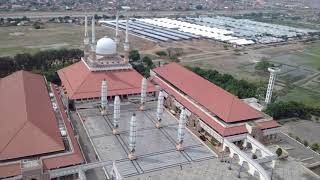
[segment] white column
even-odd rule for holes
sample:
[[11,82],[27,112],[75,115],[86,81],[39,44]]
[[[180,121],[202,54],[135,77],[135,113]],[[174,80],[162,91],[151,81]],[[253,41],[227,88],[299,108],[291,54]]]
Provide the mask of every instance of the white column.
[[145,110],[146,97],[147,85],[147,79],[145,78],[143,78],[141,84],[141,99],[140,106],[140,110]]
[[103,81],[102,79],[101,88],[101,113],[102,115],[106,115],[108,110],[108,109],[107,105],[108,107],[107,92],[107,83],[105,79]]
[[266,104],[269,104],[271,102],[272,94],[273,89],[277,73],[281,72],[280,71],[280,69],[279,68],[271,67],[272,68],[268,68],[269,73],[270,71],[270,75],[267,91],[265,101]]
[[129,37],[128,39],[129,33],[128,35],[129,27],[129,21],[128,16],[127,14],[126,21],[126,33],[125,37],[124,50],[127,52],[129,52],[130,47],[129,42]]
[[178,132],[178,142],[176,147],[178,151],[184,150],[183,149],[183,148],[182,144],[184,140],[185,131],[186,121],[186,114],[185,109],[182,109],[180,115],[179,121]]
[[88,19],[86,14],[85,19],[85,25],[84,40],[84,56],[86,59],[89,55],[90,47],[90,40],[88,34]]
[[78,172],[78,180],[86,180],[86,176],[83,170],[81,169],[79,169]]
[[164,101],[164,95],[162,91],[160,91],[158,96],[157,111],[157,120],[156,127],[159,128],[161,127],[162,113],[163,115],[164,107],[163,105]]
[[118,33],[119,29],[119,14],[117,10],[116,17],[116,31],[115,40],[118,45],[119,42],[119,31]]
[[135,153],[136,141],[136,117],[134,113],[131,118],[130,124],[129,139],[129,153],[128,157],[131,161],[132,160],[136,159]]
[[120,100],[119,96],[116,96],[114,102],[114,109],[113,124],[113,133],[114,135],[119,134],[118,129],[119,125],[120,113]]
[[93,15],[92,20],[92,45],[95,45],[96,43],[95,29],[95,18]]
[[85,31],[84,36],[85,34],[84,44],[89,44],[88,29],[88,19],[86,14],[85,19]]

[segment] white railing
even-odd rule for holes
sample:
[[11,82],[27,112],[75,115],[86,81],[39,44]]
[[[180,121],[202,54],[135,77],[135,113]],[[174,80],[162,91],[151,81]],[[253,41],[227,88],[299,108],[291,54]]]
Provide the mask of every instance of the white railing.
[[[249,165],[249,167],[252,167],[259,173],[260,177],[264,179],[265,180],[271,180],[270,176],[269,175],[261,165],[257,162],[249,157],[246,153],[242,151],[234,144],[227,139],[224,139],[224,146],[230,147],[229,148],[231,153],[231,151],[232,151],[240,157],[238,158],[243,158]],[[254,171],[253,173],[250,175],[254,175]]]

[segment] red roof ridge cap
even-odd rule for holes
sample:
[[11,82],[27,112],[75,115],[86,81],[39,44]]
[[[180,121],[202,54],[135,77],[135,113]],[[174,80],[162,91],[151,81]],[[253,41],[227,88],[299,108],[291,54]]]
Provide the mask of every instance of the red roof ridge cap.
[[0,152],[0,158],[1,156],[1,155],[3,152],[15,138],[21,131],[26,125],[27,123],[31,123],[30,122],[26,120],[16,133],[13,135],[9,141]]
[[231,119],[230,118],[230,116],[233,104],[236,97],[234,96],[233,96],[231,104],[229,108],[228,107],[229,111],[227,116],[227,120]]
[[83,80],[80,84],[77,89],[74,90],[74,92],[78,91],[86,81],[86,80],[90,74],[90,72],[86,74],[85,78],[83,78]]

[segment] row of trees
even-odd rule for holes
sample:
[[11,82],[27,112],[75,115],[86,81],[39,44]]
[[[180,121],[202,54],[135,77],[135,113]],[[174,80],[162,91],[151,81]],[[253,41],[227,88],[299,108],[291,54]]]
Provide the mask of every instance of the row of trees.
[[141,58],[139,51],[135,50],[131,50],[129,53],[129,60],[135,70],[137,71],[145,77],[149,77],[150,75],[150,69],[154,68],[155,66],[152,60],[149,56],[143,56],[145,57]]
[[18,54],[13,57],[0,57],[0,77],[6,76],[16,71],[21,70],[25,70],[43,74],[50,80],[56,80],[56,71],[61,68],[71,64],[79,60],[83,56],[83,52],[79,49],[59,49],[57,50],[50,50],[40,51],[34,54],[24,53]]
[[297,102],[292,101],[286,102],[280,101],[268,105],[265,111],[265,112],[276,119],[292,118],[295,117],[303,119],[310,119],[312,114],[313,115],[320,116],[320,108],[306,106],[305,104]]
[[235,95],[239,97],[240,98],[244,98],[255,97],[256,95],[257,90],[257,86],[254,84],[244,80],[238,80],[231,75],[227,74],[220,74],[218,71],[214,70],[205,70],[201,68],[197,67],[186,67],[189,69],[202,77],[215,84]]
[[7,25],[15,26],[19,24],[20,22],[25,21],[30,21],[30,19],[25,16],[21,17],[23,18],[7,18],[7,19],[0,17],[0,25],[2,25],[9,26]]

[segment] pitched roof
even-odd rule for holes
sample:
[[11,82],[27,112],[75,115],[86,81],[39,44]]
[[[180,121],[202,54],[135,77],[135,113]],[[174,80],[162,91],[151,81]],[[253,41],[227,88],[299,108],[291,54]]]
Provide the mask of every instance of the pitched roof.
[[246,133],[247,131],[245,125],[242,125],[230,127],[225,127],[220,124],[211,117],[205,113],[191,102],[187,100],[187,98],[183,96],[176,92],[170,87],[157,78],[153,78],[152,80],[161,86],[161,88],[169,94],[173,96],[177,101],[190,111],[194,113],[198,116],[208,125],[216,131],[221,135],[224,136],[228,136],[237,134]]
[[[58,71],[58,74],[66,91],[69,98],[72,99],[79,99],[97,97],[101,97],[101,82],[104,78],[107,82],[107,86],[108,96],[120,95],[129,94],[140,93],[141,83],[143,77],[139,73],[133,69],[127,70],[98,71],[93,72],[88,69],[84,63],[85,62],[80,61]],[[148,83],[147,91],[150,92],[155,91],[154,84]]]
[[0,160],[6,160],[23,157],[47,153],[64,150],[64,147],[53,110],[44,79],[41,75],[32,74],[32,73],[24,71],[18,71],[2,79],[0,85],[0,125]]
[[[73,149],[73,151],[69,152],[63,152],[55,153],[55,156],[41,156],[42,161],[44,170],[53,169],[57,168],[70,166],[83,163],[84,161],[81,151],[74,134],[70,121],[69,121],[63,105],[62,102],[61,98],[59,98],[59,94],[55,88],[53,88],[53,92],[56,98],[58,103],[59,109],[62,115],[62,118],[66,126],[66,129],[70,138]],[[20,162],[22,161],[15,161],[8,163],[1,164],[0,162],[0,178],[1,178],[20,175],[21,173]]]
[[262,114],[257,111],[230,93],[210,82],[189,70],[183,67],[176,63],[172,63],[153,69],[154,72],[174,86],[189,96],[208,110],[216,115],[224,121],[229,123],[258,118],[262,117]]

